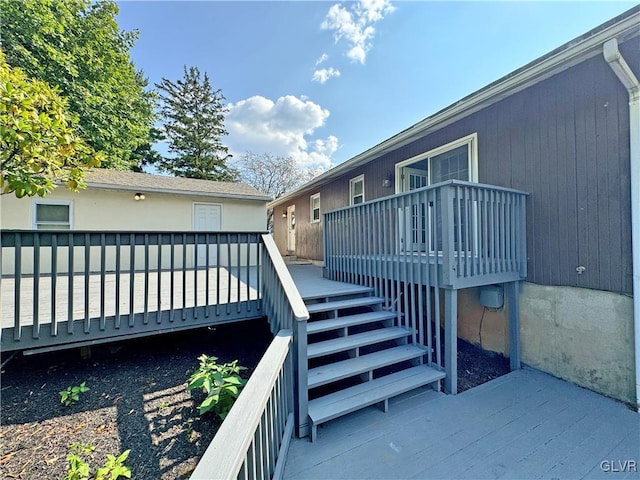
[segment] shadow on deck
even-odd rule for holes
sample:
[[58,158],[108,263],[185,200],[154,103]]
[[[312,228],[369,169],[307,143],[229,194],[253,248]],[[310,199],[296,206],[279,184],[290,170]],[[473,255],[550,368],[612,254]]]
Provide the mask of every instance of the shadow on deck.
[[640,417],[619,403],[532,369],[516,371],[456,396],[445,395],[425,388],[392,399],[389,411],[385,413],[373,406],[327,423],[320,427],[318,442],[312,444],[306,439],[294,439],[290,447],[284,473],[285,479],[463,478],[473,479],[502,478],[640,478]]

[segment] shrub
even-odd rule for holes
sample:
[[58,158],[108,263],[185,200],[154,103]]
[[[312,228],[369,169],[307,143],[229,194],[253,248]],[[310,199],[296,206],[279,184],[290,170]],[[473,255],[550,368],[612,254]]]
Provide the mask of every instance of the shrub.
[[237,365],[237,359],[230,363],[220,364],[217,363],[218,358],[213,356],[208,356],[203,354],[198,359],[200,363],[199,367],[191,376],[186,390],[202,389],[207,396],[203,402],[199,405],[199,411],[201,415],[212,409],[222,420],[227,416],[235,400],[239,395],[242,388],[247,382],[239,376],[239,372],[247,368]]

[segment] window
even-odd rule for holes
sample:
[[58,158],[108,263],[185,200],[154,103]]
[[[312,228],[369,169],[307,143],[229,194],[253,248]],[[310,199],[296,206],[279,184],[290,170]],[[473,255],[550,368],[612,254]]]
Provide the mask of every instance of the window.
[[424,153],[412,158],[396,164],[396,193],[403,192],[449,180],[459,180],[477,182],[477,132]]
[[316,193],[310,197],[310,213],[311,223],[315,223],[320,222],[320,193]]
[[364,175],[361,175],[350,180],[350,205],[355,205],[363,203],[365,201],[364,190]]
[[71,207],[71,202],[36,202],[34,205],[34,229],[39,230],[69,230],[71,227],[72,214]]
[[[396,164],[396,193],[406,192],[450,180],[457,180],[473,182],[478,182],[477,165],[478,160],[477,145],[477,132]],[[425,251],[428,247],[431,252],[442,249],[442,238],[435,239],[435,232],[441,230],[441,219],[433,214],[433,206],[414,205],[401,216],[401,229],[408,228],[409,234],[401,233],[402,248],[414,251]],[[460,241],[462,249],[469,249],[465,244],[467,236],[467,222],[462,222],[459,227],[454,229],[454,243],[457,249]],[[467,218],[467,205],[460,205],[460,209],[454,209],[454,221],[456,225],[460,223],[457,217],[459,212],[462,219]],[[470,210],[474,220],[477,215],[475,203]],[[427,231],[431,231],[431,238],[427,239]],[[475,230],[473,236],[473,241],[477,241]]]

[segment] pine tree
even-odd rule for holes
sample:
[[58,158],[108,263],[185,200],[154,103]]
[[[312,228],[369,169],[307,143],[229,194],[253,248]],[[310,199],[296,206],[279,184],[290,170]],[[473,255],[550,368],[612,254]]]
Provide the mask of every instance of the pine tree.
[[235,172],[227,166],[227,161],[231,156],[221,141],[221,137],[228,134],[224,126],[226,109],[223,103],[225,99],[220,89],[213,91],[207,72],[202,77],[198,68],[184,66],[184,79],[173,82],[165,78],[155,86],[160,90],[161,112],[163,119],[163,131],[169,143],[170,158],[159,159],[157,165],[160,170],[177,176],[220,181],[233,181],[236,177]]

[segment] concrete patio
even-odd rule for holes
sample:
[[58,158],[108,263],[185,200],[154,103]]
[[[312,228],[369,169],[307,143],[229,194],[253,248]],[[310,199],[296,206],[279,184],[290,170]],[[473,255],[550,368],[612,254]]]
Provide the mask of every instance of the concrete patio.
[[293,439],[289,451],[284,474],[286,479],[369,479],[432,478],[491,479],[640,478],[640,416],[622,404],[532,369],[524,368],[455,396],[449,396],[424,388],[393,399],[386,414],[374,406],[324,424],[319,429],[317,442],[312,444],[308,439]]

